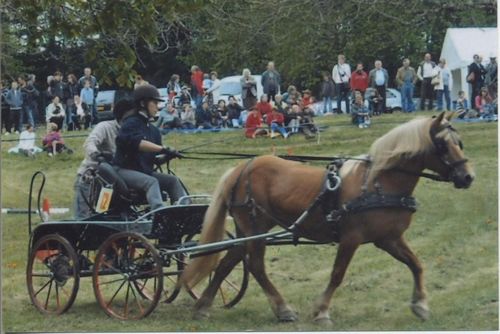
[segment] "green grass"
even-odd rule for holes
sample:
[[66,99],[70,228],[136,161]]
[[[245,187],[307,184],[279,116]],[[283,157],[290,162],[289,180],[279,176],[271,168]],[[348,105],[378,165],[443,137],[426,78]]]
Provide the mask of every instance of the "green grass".
[[[313,324],[311,314],[313,301],[326,286],[336,252],[335,246],[271,247],[267,249],[267,266],[270,277],[289,303],[298,311],[300,321],[283,325],[277,322],[262,291],[252,277],[244,299],[233,309],[213,309],[211,317],[203,322],[191,320],[192,299],[183,292],[172,305],[161,304],[146,320],[124,323],[107,317],[95,302],[90,278],[81,279],[77,300],[68,313],[58,317],[42,316],[30,303],[26,288],[25,271],[28,244],[27,219],[25,215],[3,215],[2,264],[3,330],[8,331],[215,331],[379,330],[498,330],[498,190],[497,123],[456,124],[464,143],[467,155],[475,167],[477,179],[469,190],[455,190],[453,186],[422,179],[414,194],[421,204],[406,237],[423,264],[432,317],[424,323],[413,315],[408,307],[413,285],[412,276],[406,267],[372,245],[361,246],[353,260],[342,285],[334,295],[331,312],[334,325],[323,327]],[[365,153],[373,141],[399,123],[410,119],[415,115],[395,114],[375,118],[370,129],[362,130],[350,126],[347,117],[325,117],[317,122],[329,126],[321,135],[320,143],[295,136],[286,141],[263,138],[248,141],[238,132],[187,135],[173,134],[164,137],[164,143],[179,148],[225,139],[199,150],[266,154],[275,149],[277,154],[354,155]],[[66,139],[75,152],[72,156],[62,155],[54,159],[41,155],[33,161],[23,157],[7,155],[5,151],[16,143],[2,143],[2,207],[27,208],[29,180],[34,171],[41,170],[49,177],[44,194],[55,207],[71,207],[74,177],[81,159],[83,138]],[[173,162],[172,167],[194,193],[211,193],[217,181],[224,171],[238,162],[233,160],[182,160]]]

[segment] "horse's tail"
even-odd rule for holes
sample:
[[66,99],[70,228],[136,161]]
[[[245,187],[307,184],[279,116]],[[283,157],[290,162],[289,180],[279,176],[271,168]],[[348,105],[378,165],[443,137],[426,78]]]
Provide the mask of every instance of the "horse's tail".
[[[224,238],[225,232],[225,220],[228,208],[226,201],[225,191],[228,179],[234,170],[233,167],[223,175],[220,180],[213,195],[212,201],[207,210],[204,219],[200,239],[200,244],[205,244],[220,241]],[[177,286],[183,285],[189,289],[193,287],[209,274],[215,268],[218,263],[220,251],[213,254],[194,258],[187,266],[183,272]]]

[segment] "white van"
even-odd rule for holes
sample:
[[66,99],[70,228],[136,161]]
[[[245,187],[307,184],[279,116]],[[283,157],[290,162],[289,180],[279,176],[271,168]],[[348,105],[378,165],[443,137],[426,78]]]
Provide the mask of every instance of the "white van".
[[[233,95],[241,106],[243,106],[242,97],[241,99],[242,90],[240,80],[242,77],[240,74],[235,76],[231,76],[223,78],[220,81],[219,95],[219,99],[225,100],[227,105],[229,96]],[[264,94],[263,89],[261,82],[261,75],[252,75],[256,81],[257,85],[257,101],[260,101],[261,96]],[[214,103],[218,103],[215,100]]]

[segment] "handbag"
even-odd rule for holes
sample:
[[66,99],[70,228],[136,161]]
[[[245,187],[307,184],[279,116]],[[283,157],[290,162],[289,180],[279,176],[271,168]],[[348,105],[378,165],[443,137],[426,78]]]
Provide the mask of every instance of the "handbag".
[[431,84],[435,86],[440,84],[440,78],[439,74],[435,76],[434,76],[431,81]]
[[467,76],[466,81],[469,83],[473,83],[475,80],[475,76],[474,72],[472,72]]

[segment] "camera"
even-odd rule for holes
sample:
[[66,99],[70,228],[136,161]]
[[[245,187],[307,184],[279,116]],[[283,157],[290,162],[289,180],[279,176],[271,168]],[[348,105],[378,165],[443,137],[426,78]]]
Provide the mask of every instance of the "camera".
[[55,110],[54,110],[53,114],[57,114],[56,115],[60,113],[61,111],[61,110],[60,106],[56,106]]

